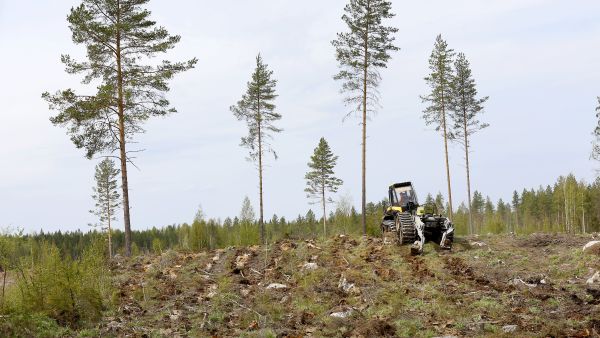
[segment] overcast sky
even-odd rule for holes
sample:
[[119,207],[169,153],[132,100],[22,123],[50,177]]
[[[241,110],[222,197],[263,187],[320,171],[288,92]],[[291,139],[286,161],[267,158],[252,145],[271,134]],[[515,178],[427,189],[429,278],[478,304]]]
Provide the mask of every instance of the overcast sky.
[[[179,113],[147,123],[147,134],[136,136],[139,148],[147,149],[135,160],[139,170],[130,168],[132,227],[137,229],[191,221],[199,203],[208,217],[238,216],[245,194],[258,206],[257,174],[253,165],[245,160],[246,150],[239,147],[240,139],[247,132],[243,123],[236,120],[228,108],[241,97],[254,66],[256,54],[260,51],[279,81],[277,107],[283,118],[279,125],[285,130],[272,141],[280,159],[269,159],[264,182],[266,218],[274,214],[291,218],[311,208],[303,192],[308,159],[321,136],[326,137],[339,159],[337,173],[345,182],[339,193],[351,195],[358,208],[360,196],[360,130],[357,120],[341,121],[347,111],[339,93],[340,84],[331,79],[338,68],[330,42],[338,32],[346,29],[340,19],[346,0],[230,0],[216,1],[180,0],[175,1],[153,0],[150,4],[154,19],[174,34],[182,35],[181,43],[167,57],[173,61],[198,57],[197,68],[175,78],[168,96]],[[483,119],[492,126],[473,137],[472,187],[495,199],[510,199],[512,191],[552,184],[558,176],[571,173],[587,181],[593,180],[597,164],[589,160],[596,103],[600,90],[600,1],[518,0],[393,1],[393,11],[398,15],[389,23],[399,28],[395,42],[400,48],[382,74],[381,109],[368,125],[367,200],[382,200],[391,182],[412,180],[422,200],[427,193],[446,192],[443,146],[441,136],[424,125],[419,95],[426,94],[427,63],[436,35],[441,33],[451,48],[465,53],[470,61],[480,94],[490,96]],[[82,47],[72,44],[66,19],[69,9],[79,1],[0,0],[0,103],[0,226],[22,227],[28,231],[74,230],[96,221],[88,211],[94,205],[91,199],[95,161],[85,160],[83,151],[75,148],[63,129],[52,126],[48,119],[52,114],[40,94],[70,87],[85,91],[79,77],[65,74],[59,55],[84,56]],[[462,150],[457,144],[450,147],[453,192],[457,201],[465,200],[466,192]]]

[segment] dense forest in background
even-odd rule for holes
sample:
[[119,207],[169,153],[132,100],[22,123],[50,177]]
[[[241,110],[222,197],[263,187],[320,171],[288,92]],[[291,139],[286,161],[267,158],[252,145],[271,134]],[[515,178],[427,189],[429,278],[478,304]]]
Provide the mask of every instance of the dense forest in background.
[[[590,184],[576,179],[574,175],[562,176],[552,185],[515,192],[510,199],[494,201],[475,190],[472,202],[475,231],[480,234],[513,232],[519,234],[538,232],[559,232],[580,233],[600,231],[600,178]],[[150,253],[160,253],[170,249],[195,251],[235,246],[258,245],[260,241],[260,229],[251,207],[246,200],[239,216],[223,219],[205,219],[200,212],[190,224],[169,225],[164,227],[133,231],[133,254]],[[20,233],[4,234],[3,241],[13,241],[11,256],[16,257],[29,255],[31,243],[49,243],[56,246],[64,256],[78,258],[95,241],[107,241],[106,234],[94,229],[87,232],[83,231],[24,234]],[[267,242],[272,243],[283,238],[305,239],[323,236],[322,220],[310,209],[306,214],[290,219],[274,215],[265,224]],[[328,216],[328,234],[361,234],[361,215],[350,202],[348,196],[342,196]],[[387,198],[379,202],[368,203],[366,215],[369,235],[376,236],[381,234],[379,227],[383,212],[388,205]],[[455,212],[453,220],[459,235],[468,233],[468,209],[463,202]],[[421,203],[435,203],[442,214],[448,205],[439,192],[436,196],[430,194],[425,197],[421,196]],[[115,229],[112,237],[114,254],[123,254],[124,242],[124,232]]]

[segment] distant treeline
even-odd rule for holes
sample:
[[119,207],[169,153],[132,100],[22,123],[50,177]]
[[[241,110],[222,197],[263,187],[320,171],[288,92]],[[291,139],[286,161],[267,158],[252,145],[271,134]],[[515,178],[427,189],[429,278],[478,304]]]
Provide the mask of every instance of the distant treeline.
[[[576,233],[600,231],[600,178],[590,184],[578,180],[572,175],[558,178],[555,184],[519,192],[515,191],[509,200],[501,199],[495,202],[478,191],[474,193],[472,204],[475,229],[477,233],[495,233],[512,232],[520,234],[545,231],[550,232],[567,232]],[[193,251],[234,246],[256,245],[260,243],[259,224],[254,220],[241,217],[235,217],[222,220],[198,218],[190,224],[170,225],[166,227],[132,231],[133,254],[152,252],[159,253],[168,249],[189,250]],[[87,232],[78,231],[70,232],[37,233],[30,235],[12,235],[5,239],[12,238],[21,244],[14,254],[28,254],[28,241],[53,243],[65,254],[78,258],[88,246],[105,233],[94,230]],[[284,238],[302,239],[323,236],[322,220],[316,217],[314,211],[310,210],[305,214],[289,219],[275,215],[264,224],[268,243]],[[343,198],[328,216],[328,234],[361,234],[361,214]],[[379,223],[388,203],[386,199],[376,203],[368,203],[367,208],[368,234],[374,236],[380,235]],[[459,235],[468,233],[468,210],[463,202],[455,212],[453,220]],[[124,233],[119,230],[113,230],[113,245],[116,254],[121,254],[124,246]],[[445,213],[447,205],[440,193],[435,199],[431,195],[421,199],[421,203],[435,203],[441,213]]]
[[[475,192],[472,200],[473,218],[477,233],[490,233],[513,232],[517,233],[546,232],[560,232],[577,233],[596,232],[600,231],[600,177],[590,184],[582,180],[578,180],[572,174],[565,177],[561,176],[553,185],[541,186],[536,189],[525,189],[520,192],[515,190],[509,200],[500,199],[494,204],[489,197],[484,198],[480,192]],[[460,233],[466,230],[463,225],[467,223],[468,211],[464,204],[461,204],[453,219]]]

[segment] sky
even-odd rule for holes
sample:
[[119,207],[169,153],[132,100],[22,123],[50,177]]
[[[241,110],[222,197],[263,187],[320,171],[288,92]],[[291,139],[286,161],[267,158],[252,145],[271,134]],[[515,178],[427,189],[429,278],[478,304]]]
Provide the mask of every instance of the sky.
[[[238,216],[244,196],[249,196],[256,210],[258,203],[258,181],[256,167],[246,160],[247,151],[238,145],[247,132],[243,122],[237,121],[229,109],[244,93],[259,51],[278,81],[277,110],[283,117],[278,126],[285,129],[272,140],[280,159],[268,158],[265,173],[265,215],[293,218],[313,207],[304,192],[307,163],[320,137],[325,137],[339,158],[336,172],[345,183],[333,198],[350,195],[358,210],[360,198],[360,128],[358,119],[341,120],[348,111],[339,92],[340,84],[332,79],[338,68],[331,41],[346,28],[340,18],[346,0],[271,0],[175,1],[150,0],[151,16],[172,34],[182,35],[181,43],[163,58],[171,60],[199,59],[196,68],[173,79],[168,97],[179,113],[147,122],[146,133],[134,137],[139,152],[129,175],[132,227],[138,229],[190,222],[200,204],[206,217],[219,218]],[[381,107],[368,123],[367,158],[367,200],[378,201],[386,196],[389,183],[411,180],[422,200],[427,193],[446,192],[443,139],[422,121],[424,105],[418,97],[427,93],[428,58],[439,33],[456,52],[464,52],[471,63],[480,95],[490,96],[481,119],[491,125],[472,138],[471,168],[473,188],[494,199],[510,200],[513,191],[553,184],[558,176],[571,173],[588,182],[594,180],[598,164],[590,160],[592,132],[596,124],[595,109],[600,91],[600,3],[596,0],[461,0],[391,1],[395,17],[387,22],[399,29],[395,43],[400,49],[381,73]],[[0,0],[0,103],[0,227],[21,228],[26,231],[89,230],[88,224],[97,222],[89,210],[93,207],[92,192],[94,168],[100,159],[86,160],[83,150],[74,148],[64,128],[54,127],[48,119],[55,114],[40,97],[42,92],[73,88],[83,93],[94,89],[82,84],[79,76],[66,74],[59,55],[85,56],[83,47],[73,44],[65,16],[79,1]],[[454,205],[466,200],[466,180],[463,152],[459,144],[449,146]]]

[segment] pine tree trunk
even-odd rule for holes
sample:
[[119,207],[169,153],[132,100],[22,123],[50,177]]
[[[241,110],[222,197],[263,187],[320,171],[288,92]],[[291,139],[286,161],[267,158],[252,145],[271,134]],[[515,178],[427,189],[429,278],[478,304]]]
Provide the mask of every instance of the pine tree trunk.
[[322,193],[322,198],[323,216],[323,230],[324,238],[327,236],[326,229],[327,216],[326,212],[326,208],[325,189],[325,185],[323,182]]
[[263,201],[263,180],[262,151],[262,132],[261,128],[262,122],[260,111],[260,95],[257,100],[258,100],[258,117],[257,125],[258,127],[258,146],[259,168],[259,219],[260,237],[261,243],[266,243],[265,231],[264,226]]
[[585,210],[582,206],[582,229],[584,234],[586,234],[587,230],[586,232],[585,214]]
[[107,209],[108,231],[108,243],[109,259],[113,258],[112,257],[112,251],[111,230],[111,221],[112,215],[111,207],[112,201],[110,197],[110,175],[109,177],[108,175],[106,184],[107,188],[106,194],[107,202]]
[[448,193],[449,205],[449,211],[448,215],[452,220],[453,216],[453,209],[452,200],[451,185],[450,176],[449,161],[448,150],[447,131],[445,105],[443,90],[442,91],[442,98],[441,96],[442,104],[442,120],[444,137],[445,157],[446,168],[447,180]]
[[581,191],[581,200],[582,218],[582,233],[586,233],[585,214],[585,202],[584,204],[585,198],[584,193],[585,192]]
[[369,28],[369,18],[371,13],[370,8],[370,0],[367,0],[367,18],[366,27],[364,35],[364,53],[363,76],[363,105],[362,128],[362,196],[361,200],[362,208],[362,225],[363,235],[367,235],[366,206],[366,134],[367,112],[367,87],[368,65],[368,52]]
[[131,254],[131,227],[129,201],[128,187],[127,168],[126,143],[125,136],[124,96],[123,89],[123,79],[121,59],[121,51],[120,14],[120,1],[117,0],[117,6],[118,10],[117,17],[116,48],[117,73],[118,99],[119,134],[120,159],[123,197],[124,224],[125,236],[125,255],[129,257]]
[[[463,108],[464,135],[465,149],[466,168],[467,182],[468,197],[469,219],[469,231],[472,235],[474,232],[472,221],[471,193],[470,173],[469,156],[468,130],[467,125],[467,118],[466,109]],[[463,99],[464,101],[464,96]]]
[[[366,222],[366,107],[363,112],[362,138],[363,142],[362,143],[362,196],[361,200],[362,210],[362,225],[363,235],[366,235],[367,231]],[[365,95],[364,101],[366,101],[366,94]],[[366,106],[366,102],[364,103]]]
[[564,183],[563,181],[563,188],[564,200],[564,204],[565,214],[564,212],[565,218],[565,227],[567,232],[569,232],[569,227],[568,210],[567,199],[566,182],[566,178]]
[[7,274],[8,269],[5,267],[3,267],[3,277],[2,294],[2,308],[4,308],[5,298],[5,293]]
[[571,225],[573,233],[575,233],[576,219],[577,216],[576,211],[576,202],[574,198],[574,196],[571,200],[571,213],[570,211],[571,219]]

